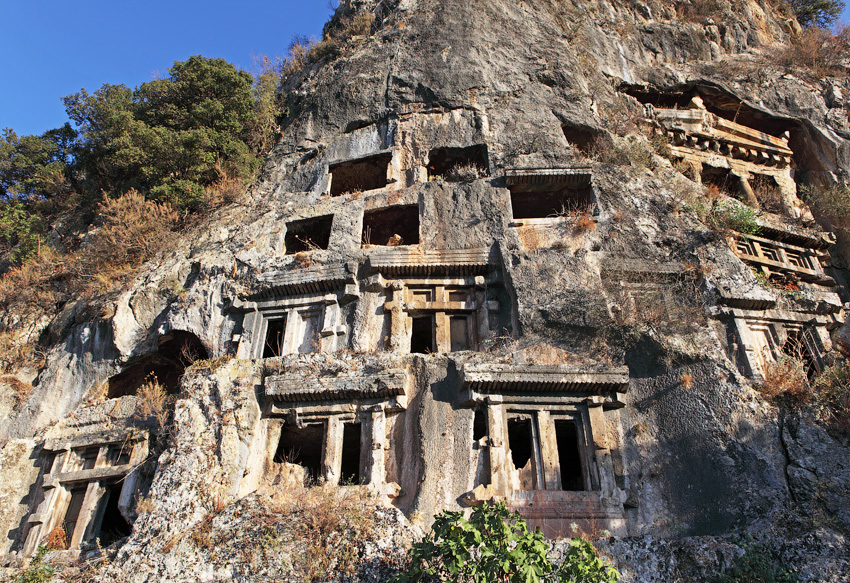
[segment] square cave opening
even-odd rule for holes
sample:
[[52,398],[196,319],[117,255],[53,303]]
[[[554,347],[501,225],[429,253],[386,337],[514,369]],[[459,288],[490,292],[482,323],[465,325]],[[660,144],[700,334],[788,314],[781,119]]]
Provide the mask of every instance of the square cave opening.
[[593,152],[599,132],[586,127],[576,126],[567,124],[562,126],[562,131],[566,139],[570,145],[575,147],[583,156],[590,156]]
[[362,243],[363,247],[382,246],[414,245],[419,244],[419,210],[418,205],[398,205],[365,211],[363,220]]
[[715,189],[721,193],[737,198],[740,198],[738,186],[740,181],[736,176],[732,175],[730,170],[726,168],[717,167],[704,164],[701,173],[701,181],[704,186]]
[[324,439],[324,424],[309,424],[299,428],[291,425],[283,425],[277,449],[273,461],[277,463],[289,463],[299,465],[305,469],[305,482],[309,484],[317,483],[321,475]]
[[410,353],[415,354],[427,354],[436,352],[435,347],[435,320],[433,315],[427,315],[423,316],[416,316],[412,317],[412,331],[411,338]]
[[329,167],[330,181],[330,195],[335,197],[348,193],[360,192],[382,188],[388,184],[388,167],[392,159],[392,153],[383,153],[377,155],[334,164]]
[[488,156],[486,144],[477,144],[471,146],[458,148],[448,147],[432,149],[429,154],[429,161],[427,167],[429,180],[440,179],[451,181],[461,181],[477,179],[488,174]]
[[512,215],[513,219],[534,219],[551,218],[574,215],[581,213],[593,213],[594,209],[592,189],[591,185],[583,186],[576,186],[545,183],[543,184],[519,184],[510,186]]
[[296,253],[328,248],[333,220],[333,215],[322,216],[288,222],[286,223],[285,248],[285,254],[289,255]]

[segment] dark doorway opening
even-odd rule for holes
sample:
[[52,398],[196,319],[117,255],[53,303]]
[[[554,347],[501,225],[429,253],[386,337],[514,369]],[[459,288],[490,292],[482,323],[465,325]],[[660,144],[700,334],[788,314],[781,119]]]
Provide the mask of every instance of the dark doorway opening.
[[584,156],[590,156],[593,152],[599,132],[583,127],[568,125],[563,125],[562,130],[567,141]]
[[548,218],[573,215],[585,212],[591,214],[594,210],[592,192],[592,187],[570,187],[552,188],[552,185],[542,185],[536,186],[517,185],[510,188],[513,219],[522,219]]
[[285,248],[286,255],[328,248],[334,215],[325,215],[286,223]]
[[324,439],[324,424],[310,424],[300,428],[290,425],[284,425],[281,429],[281,435],[274,459],[276,463],[289,463],[301,466],[306,469],[305,482],[309,484],[316,484],[321,476]]
[[63,520],[63,527],[65,531],[66,542],[66,548],[70,547],[73,536],[79,517],[80,512],[84,501],[87,489],[87,484],[71,489],[71,496]]
[[473,427],[473,441],[477,441],[484,438],[488,435],[488,422],[486,410],[480,409],[474,410]]
[[267,323],[267,329],[262,358],[268,358],[282,356],[284,337],[287,320],[285,316],[280,318],[270,319]]
[[525,419],[517,418],[508,420],[508,436],[509,446],[514,467],[518,470],[524,469],[531,459],[534,445],[531,424],[531,419]]
[[104,496],[103,504],[105,505],[99,531],[94,537],[100,539],[100,544],[105,547],[110,545],[122,538],[131,535],[132,527],[120,512],[118,505],[123,483],[116,483],[107,486],[107,490]]
[[782,213],[784,209],[781,190],[776,180],[773,176],[761,174],[753,174],[750,184],[752,189],[763,210],[775,213]]
[[391,152],[336,164],[329,166],[331,186],[330,192],[331,196],[339,196],[344,194],[372,190],[385,187],[388,183],[387,177],[388,167],[392,159]]
[[737,198],[741,198],[739,190],[739,178],[731,174],[729,169],[716,167],[707,165],[703,165],[701,176],[702,184],[711,189],[716,189],[717,194],[723,194]]
[[179,393],[180,378],[191,363],[197,360],[208,358],[208,352],[195,334],[183,331],[174,331],[159,337],[157,352],[139,358],[135,363],[128,365],[122,372],[108,379],[107,399],[136,394],[139,388],[154,377],[170,395]]
[[431,150],[429,154],[428,173],[429,179],[442,179],[450,181],[461,181],[472,180],[488,175],[488,157],[486,144],[477,144],[472,146],[456,148],[439,148]]
[[362,239],[363,247],[381,246],[415,245],[419,243],[419,209],[417,205],[398,205],[364,212]]
[[434,323],[434,317],[431,315],[427,316],[418,316],[412,318],[412,329],[410,353],[426,354],[435,352]]
[[341,463],[340,484],[347,485],[347,484],[356,485],[362,484],[361,465],[361,434],[362,428],[361,423],[357,422],[345,423],[343,429],[343,441],[341,455]]
[[556,438],[560,467],[562,489],[566,491],[582,491],[586,489],[584,479],[580,454],[577,427],[575,422],[567,420],[555,420],[555,426]]

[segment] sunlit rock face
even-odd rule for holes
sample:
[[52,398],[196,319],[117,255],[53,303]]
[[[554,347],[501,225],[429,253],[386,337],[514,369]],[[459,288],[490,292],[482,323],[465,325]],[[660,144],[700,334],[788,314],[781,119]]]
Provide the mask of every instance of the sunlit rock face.
[[[78,303],[64,306],[49,326],[51,343],[28,400],[16,406],[4,394],[0,435],[1,550],[12,567],[49,541],[58,557],[109,555],[92,577],[104,581],[266,581],[318,577],[317,570],[353,580],[383,581],[438,512],[502,500],[553,539],[584,533],[599,539],[627,581],[706,581],[745,551],[738,534],[752,536],[808,581],[841,581],[850,568],[845,536],[850,526],[848,444],[818,425],[807,410],[779,411],[753,389],[784,354],[795,354],[813,375],[822,370],[843,321],[848,251],[816,222],[797,192],[801,184],[827,185],[846,178],[849,167],[845,80],[810,81],[766,66],[796,28],[763,1],[728,3],[715,15],[688,19],[671,2],[398,1],[343,3],[328,30],[352,14],[370,14],[373,29],[283,82],[286,107],[279,139],[244,202],[221,209],[177,250],[150,264],[107,313],[92,319]],[[335,509],[340,539],[317,539],[302,527],[328,506]],[[355,561],[321,560],[310,553],[337,545],[349,539]],[[750,223],[718,221],[737,201],[753,209]],[[147,382],[155,376],[162,388],[163,408]]]

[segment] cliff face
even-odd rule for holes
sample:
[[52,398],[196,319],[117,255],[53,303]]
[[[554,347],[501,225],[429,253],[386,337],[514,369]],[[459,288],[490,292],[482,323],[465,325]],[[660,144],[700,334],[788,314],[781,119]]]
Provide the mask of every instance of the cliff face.
[[[92,577],[130,581],[263,580],[335,572],[378,581],[437,512],[503,499],[554,538],[584,533],[616,537],[606,547],[629,581],[705,580],[745,551],[736,535],[750,534],[806,580],[841,581],[850,568],[847,444],[816,423],[810,410],[778,410],[755,390],[790,351],[815,372],[822,370],[843,318],[841,281],[850,255],[816,224],[797,194],[798,184],[828,185],[847,178],[849,159],[845,79],[806,80],[771,65],[797,27],[763,2],[718,2],[708,16],[683,3],[419,1],[352,2],[339,8],[331,29],[351,13],[374,15],[373,33],[351,39],[338,56],[308,67],[285,82],[286,110],[278,143],[245,202],[220,211],[180,249],[149,265],[107,316],[88,320],[80,303],[69,303],[49,324],[50,351],[28,400],[14,410],[6,400],[1,430],[3,551],[26,556],[64,525],[68,555],[100,542],[124,541]],[[335,547],[348,536],[357,561],[322,564],[309,549]],[[152,372],[174,397],[158,419],[157,394],[142,386]],[[329,531],[300,529],[328,506],[339,519]],[[754,224],[729,219],[738,199],[761,213],[739,211]]]

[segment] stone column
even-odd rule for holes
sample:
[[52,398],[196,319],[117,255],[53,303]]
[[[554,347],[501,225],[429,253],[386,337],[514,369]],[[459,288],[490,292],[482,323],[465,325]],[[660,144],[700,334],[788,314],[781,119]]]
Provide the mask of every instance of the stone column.
[[368,466],[363,474],[368,477],[368,483],[377,486],[383,485],[386,479],[385,458],[385,433],[386,417],[382,406],[378,405],[371,410],[371,428],[362,428],[363,433],[370,431],[369,439],[370,449],[370,454],[366,459]]
[[505,422],[503,408],[498,400],[491,398],[487,404],[489,436],[488,441],[490,455],[491,485],[492,491],[498,495],[507,496],[508,492],[507,443],[505,432]]
[[323,446],[322,471],[323,476],[326,481],[332,484],[339,484],[341,469],[341,449],[343,434],[343,423],[339,416],[333,415],[328,417],[326,422],[325,440]]
[[590,435],[591,439],[590,448],[595,459],[600,487],[604,494],[611,495],[616,489],[614,466],[607,437],[607,430],[602,403],[588,403],[588,416],[590,423]]
[[555,427],[549,411],[539,411],[537,414],[537,420],[541,458],[540,463],[542,467],[543,481],[544,487],[537,489],[556,490],[561,490],[560,465]]

